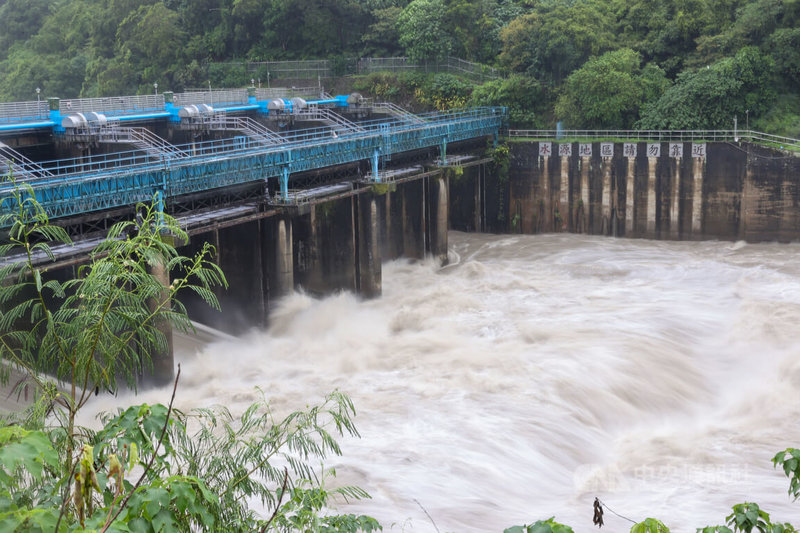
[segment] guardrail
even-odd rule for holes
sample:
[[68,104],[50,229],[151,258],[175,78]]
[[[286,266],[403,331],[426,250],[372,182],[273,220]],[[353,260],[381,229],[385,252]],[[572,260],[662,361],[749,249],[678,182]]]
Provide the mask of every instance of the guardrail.
[[610,139],[628,141],[686,141],[731,142],[746,141],[764,143],[794,150],[800,150],[800,140],[748,130],[688,130],[676,131],[654,130],[531,130],[514,129],[508,131],[508,137],[513,138],[528,138],[534,140],[562,141],[564,142],[586,140],[603,140]]
[[164,111],[165,99],[163,94],[154,94],[155,95],[120,96],[97,98],[65,99],[59,101],[59,109],[62,114],[94,112],[110,115],[129,114],[141,112]]
[[[332,68],[331,61],[327,60],[289,60],[285,61],[274,61],[248,62],[243,64],[247,73],[254,75],[259,75],[264,72],[268,79],[314,79],[320,77],[330,77],[332,74]],[[221,63],[227,66],[233,66],[238,64],[234,62]],[[261,81],[267,81],[266,78]]]
[[464,76],[480,83],[504,77],[502,72],[492,67],[452,57],[437,61],[430,61],[416,62],[406,57],[390,57],[388,58],[363,58],[358,61],[357,69],[359,74],[367,74],[377,72],[446,72]]
[[214,79],[213,70],[226,70],[226,76],[239,75],[245,84],[249,78],[269,85],[271,80],[284,79],[318,79],[338,76],[368,74],[375,72],[405,72],[409,71],[426,72],[446,72],[466,77],[478,82],[483,82],[505,77],[502,71],[489,66],[453,57],[448,57],[442,60],[416,61],[406,57],[380,57],[376,58],[345,58],[337,61],[325,60],[292,60],[288,61],[230,62],[209,63],[209,78]]
[[246,104],[249,102],[247,89],[217,89],[205,90],[197,89],[173,95],[173,103],[177,106],[185,106],[199,104],[207,104],[213,107],[215,105],[238,104]]
[[49,118],[48,105],[46,101],[29,101],[23,102],[0,103],[0,123],[25,121],[30,120],[44,120]]

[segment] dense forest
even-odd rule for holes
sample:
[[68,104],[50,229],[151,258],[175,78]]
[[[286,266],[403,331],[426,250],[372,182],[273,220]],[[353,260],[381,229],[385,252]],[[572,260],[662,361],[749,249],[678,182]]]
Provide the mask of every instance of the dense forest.
[[453,56],[500,68],[505,77],[479,85],[444,74],[428,76],[376,75],[352,82],[355,88],[380,93],[381,88],[413,95],[417,104],[436,106],[455,104],[497,104],[509,106],[514,126],[552,128],[557,120],[572,128],[732,128],[735,115],[741,126],[796,137],[800,134],[800,0],[144,0],[0,0],[0,100],[33,100],[36,86],[47,96],[81,97],[152,92],[153,84],[176,91],[229,81],[215,76],[213,66],[219,62],[405,56],[417,62]]

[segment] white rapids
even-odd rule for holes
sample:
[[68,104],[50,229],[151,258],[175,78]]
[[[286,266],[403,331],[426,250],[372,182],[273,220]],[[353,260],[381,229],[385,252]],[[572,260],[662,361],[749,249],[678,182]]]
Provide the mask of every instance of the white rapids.
[[[620,515],[639,520],[656,516],[678,533],[723,523],[733,504],[754,500],[775,519],[800,525],[800,505],[787,496],[788,479],[769,462],[777,450],[800,446],[800,245],[627,240],[575,235],[509,236],[450,233],[450,265],[441,269],[432,262],[394,261],[383,266],[383,297],[365,302],[346,292],[319,300],[298,293],[281,300],[268,330],[178,353],[183,371],[176,402],[183,409],[220,404],[239,411],[264,392],[279,412],[301,409],[335,389],[348,393],[356,404],[361,439],[343,439],[343,457],[331,459],[325,467],[337,467],[337,483],[361,485],[374,499],[338,506],[339,511],[370,514],[381,521],[385,531],[428,532],[489,532],[554,516],[580,533],[593,530],[591,506],[596,495]],[[163,389],[114,402],[168,402],[170,391]],[[627,532],[631,523],[606,512],[606,531]],[[110,400],[96,401],[96,409],[112,409]]]

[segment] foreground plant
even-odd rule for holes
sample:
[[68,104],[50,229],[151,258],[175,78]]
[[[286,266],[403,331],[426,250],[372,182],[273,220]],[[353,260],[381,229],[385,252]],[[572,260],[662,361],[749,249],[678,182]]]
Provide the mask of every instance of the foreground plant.
[[[372,531],[381,527],[370,517],[328,515],[329,500],[338,495],[351,498],[368,497],[364,491],[350,486],[325,492],[314,467],[323,458],[341,453],[335,437],[358,434],[352,421],[355,411],[350,399],[339,393],[330,394],[321,404],[277,420],[265,400],[255,403],[238,418],[222,407],[183,413],[172,408],[181,368],[179,367],[169,405],[136,405],[104,418],[102,429],[96,432],[75,425],[76,415],[98,390],[116,391],[119,381],[135,389],[138,377],[152,368],[151,354],[167,350],[164,324],[186,331],[193,328],[177,295],[189,289],[218,310],[213,288],[227,285],[221,270],[210,260],[214,250],[207,244],[193,259],[180,256],[172,244],[187,239],[175,220],[152,206],[139,205],[137,220],[117,224],[91,254],[91,263],[79,269],[77,279],[61,282],[49,278],[39,260],[53,257],[52,243],[68,245],[71,239],[62,228],[52,225],[30,186],[9,179],[0,205],[6,213],[0,216],[0,228],[9,228],[7,242],[0,245],[0,376],[5,382],[14,368],[36,384],[40,396],[32,408],[20,415],[12,415],[0,426],[0,531],[53,532],[291,531],[300,523],[303,531]],[[173,275],[167,287],[152,273],[155,268]],[[248,506],[257,500],[270,515],[265,519]]]
[[[342,453],[333,435],[358,435],[351,418],[356,413],[348,397],[334,392],[318,405],[275,421],[266,401],[257,402],[237,418],[223,408],[205,409],[185,414],[163,405],[135,405],[106,417],[103,428],[84,443],[73,471],[66,474],[61,469],[61,452],[50,438],[52,431],[29,431],[14,425],[0,430],[0,531],[65,532],[98,531],[165,532],[180,531],[269,531],[372,532],[382,528],[372,517],[330,513],[329,507],[338,495],[351,500],[370,496],[357,487],[340,487],[329,491],[323,488],[313,466],[316,461]],[[259,516],[248,504],[257,499],[272,514],[267,518]]]

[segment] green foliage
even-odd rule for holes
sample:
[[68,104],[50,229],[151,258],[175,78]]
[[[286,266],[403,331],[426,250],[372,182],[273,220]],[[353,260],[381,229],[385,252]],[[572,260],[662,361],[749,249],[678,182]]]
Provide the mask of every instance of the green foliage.
[[396,183],[375,183],[371,185],[371,189],[373,193],[378,196],[382,196],[388,193],[396,191]]
[[790,480],[788,492],[796,501],[800,494],[800,449],[792,448],[789,448],[776,454],[772,461],[775,467],[781,466],[785,474]]
[[452,38],[448,31],[445,18],[446,10],[445,0],[414,0],[399,14],[398,21],[399,44],[404,47],[408,56],[413,60],[442,59],[449,55],[453,47]]
[[506,184],[509,178],[510,162],[510,149],[508,143],[501,143],[495,147],[487,149],[487,156],[492,158],[493,173],[497,176],[500,184]]
[[750,533],[755,529],[761,533],[768,533],[772,530],[770,521],[769,514],[759,508],[758,504],[752,503],[741,503],[733,506],[733,512],[725,518],[727,525],[733,527],[734,531],[746,533]]
[[472,91],[472,85],[463,81],[454,75],[445,73],[432,75],[425,84],[415,89],[414,95],[421,104],[427,107],[431,107],[440,111],[451,109],[464,107],[468,100]]
[[551,103],[549,93],[540,83],[528,77],[519,75],[513,75],[508,78],[485,83],[475,88],[470,97],[468,105],[473,106],[502,106],[508,108],[509,126],[513,128],[545,128],[548,108]]
[[397,6],[388,6],[384,8],[378,8],[373,11],[374,20],[368,27],[366,32],[362,35],[361,39],[365,47],[365,53],[379,57],[386,55],[391,56],[398,55],[399,49],[399,34],[397,29],[399,16],[402,12],[401,8]]
[[800,94],[784,94],[777,97],[775,104],[765,113],[749,121],[749,129],[754,129],[758,131],[770,132],[776,135],[784,136],[794,138],[800,137]]
[[531,525],[515,526],[505,529],[503,533],[573,533],[573,529],[571,527],[555,522],[554,517],[552,517],[544,521],[540,520]]
[[281,508],[275,520],[275,527],[278,531],[287,532],[354,533],[361,531],[365,533],[382,530],[382,526],[373,518],[365,515],[355,515],[351,514],[330,516],[324,514],[330,499],[336,496],[340,496],[347,500],[368,497],[366,493],[357,488],[345,487],[329,491],[321,487],[315,488],[307,488],[303,486],[298,486],[289,491],[289,499]]
[[[367,0],[271,0],[182,0],[135,2],[127,0],[65,0],[60,2],[7,0],[0,5],[0,100],[35,100],[37,86],[45,95],[66,98],[151,93],[154,81],[164,90],[181,91],[188,87],[245,86],[253,77],[267,82],[267,67],[246,70],[243,62],[291,59],[331,59],[336,75],[348,72],[357,57],[406,55],[413,60],[442,59],[449,55],[508,68],[517,75],[513,79],[496,81],[474,92],[461,87],[446,97],[447,88],[425,87],[399,76],[401,87],[389,83],[371,94],[422,110],[502,101],[510,109],[511,127],[552,127],[556,115],[574,126],[606,128],[637,126],[665,128],[730,128],[734,113],[741,119],[747,109],[752,123],[770,133],[798,136],[797,113],[785,106],[800,93],[800,9],[797,2],[778,0],[686,0],[674,3],[655,0],[568,0]],[[633,71],[621,57],[632,52],[641,57]],[[748,61],[741,56],[745,50],[757,50]],[[620,51],[613,62],[603,54]],[[674,84],[664,95],[665,78]],[[270,83],[280,84],[273,70]],[[561,103],[555,114],[556,95]]]
[[[246,506],[249,500],[258,500],[275,510],[274,528],[279,531],[372,532],[382,528],[372,517],[329,513],[332,498],[357,499],[370,497],[358,487],[339,487],[329,491],[317,485],[315,473],[310,462],[341,453],[332,433],[358,435],[352,422],[353,406],[346,396],[334,392],[323,404],[292,414],[276,423],[266,401],[254,404],[237,419],[223,408],[201,410],[186,415],[161,405],[136,405],[120,411],[115,417],[105,417],[104,427],[89,439],[95,446],[84,445],[72,495],[72,510],[58,518],[71,477],[61,461],[63,452],[44,431],[29,432],[15,425],[0,429],[0,458],[4,467],[0,476],[0,525],[3,531],[57,531],[70,531],[97,530],[107,527],[116,531],[194,531],[198,525],[204,530],[258,531],[268,523]],[[128,468],[120,471],[121,485],[111,477],[117,453]],[[274,489],[275,484],[288,488],[289,499]],[[289,464],[287,471],[273,463]]]
[[637,118],[640,107],[648,100],[656,100],[668,85],[667,79],[658,67],[650,65],[644,71],[640,68],[641,58],[639,54],[629,49],[620,49],[591,59],[567,78],[556,106],[557,117],[563,119],[570,128],[606,129],[630,129]]
[[645,520],[633,525],[629,533],[669,533],[670,531],[668,527],[659,520],[652,518],[646,518]]
[[638,127],[646,129],[701,129],[732,128],[733,116],[743,117],[748,109],[751,117],[756,116],[768,109],[775,98],[771,83],[773,68],[773,61],[753,47],[740,50],[735,57],[722,60],[707,68],[690,73],[681,74],[674,85],[665,91],[662,97],[652,104],[645,106]]
[[772,33],[767,40],[767,48],[775,62],[776,68],[783,78],[789,82],[800,83],[800,28],[785,28],[779,29]]
[[[182,243],[188,238],[171,216],[156,212],[154,206],[139,206],[141,220],[117,223],[90,255],[91,263],[80,267],[77,278],[63,282],[46,279],[46,268],[34,263],[34,254],[41,253],[53,259],[50,243],[70,244],[70,240],[63,228],[51,224],[29,185],[11,181],[14,190],[6,201],[17,209],[0,217],[0,226],[9,227],[9,244],[0,247],[0,257],[22,252],[23,261],[9,263],[0,270],[0,276],[14,281],[0,288],[0,357],[30,374],[45,388],[38,374],[51,372],[71,386],[70,395],[60,395],[56,400],[66,408],[71,424],[75,414],[88,400],[96,388],[116,391],[118,378],[135,388],[136,377],[150,368],[150,354],[166,350],[167,342],[159,326],[165,321],[183,332],[193,329],[177,296],[185,291],[193,291],[216,309],[218,304],[211,287],[227,284],[221,271],[209,258],[214,250],[208,245],[193,258],[182,257],[163,235],[169,234]],[[150,268],[164,268],[174,276],[167,288],[150,272]]]
[[380,72],[369,74],[368,76],[356,79],[353,83],[353,89],[366,94],[386,100],[398,99],[401,95],[402,90],[408,91],[407,84],[398,76],[394,74]]
[[[2,257],[18,252],[23,259],[0,268],[4,283],[0,291],[0,354],[7,361],[5,381],[9,364],[26,373],[44,390],[42,399],[24,420],[26,425],[8,424],[0,429],[0,527],[1,531],[82,532],[252,531],[264,530],[276,519],[274,527],[302,517],[304,528],[315,531],[376,531],[381,527],[372,517],[332,514],[326,505],[331,497],[363,498],[369,495],[357,487],[322,488],[314,466],[331,455],[342,454],[336,438],[345,435],[358,436],[353,420],[356,410],[348,397],[335,391],[321,404],[277,420],[265,400],[253,404],[238,418],[224,408],[205,409],[185,414],[163,405],[135,405],[105,417],[98,433],[75,425],[75,416],[96,388],[116,390],[118,376],[135,387],[135,377],[152,351],[165,349],[166,341],[158,326],[166,322],[185,330],[192,327],[176,294],[190,289],[212,306],[219,307],[212,288],[226,283],[221,270],[207,259],[212,250],[206,247],[193,258],[181,257],[170,243],[187,239],[175,220],[149,206],[137,206],[142,216],[135,222],[119,222],[91,254],[91,263],[80,270],[77,279],[61,282],[46,279],[46,272],[33,261],[34,253],[53,259],[51,242],[70,243],[64,228],[52,225],[30,186],[10,180],[11,193],[3,200],[12,211],[0,217],[0,225],[8,228],[8,243],[0,246]],[[274,511],[269,520],[259,517],[247,504],[256,500]],[[67,392],[58,391],[42,374],[50,370],[67,383]],[[164,287],[150,268],[174,274],[169,287]],[[295,491],[291,499],[283,504],[284,490]]]
[[577,0],[573,2],[546,2],[536,3],[531,11],[516,18],[507,24],[500,33],[503,44],[502,52],[498,59],[500,63],[516,72],[526,73],[537,79],[557,84],[589,58],[612,48],[615,40],[613,29],[613,14],[606,3],[595,0]]

